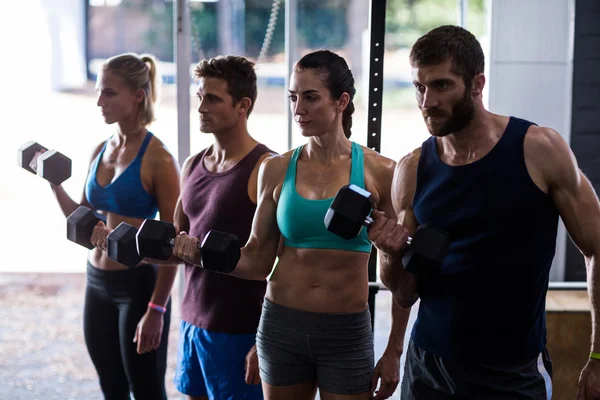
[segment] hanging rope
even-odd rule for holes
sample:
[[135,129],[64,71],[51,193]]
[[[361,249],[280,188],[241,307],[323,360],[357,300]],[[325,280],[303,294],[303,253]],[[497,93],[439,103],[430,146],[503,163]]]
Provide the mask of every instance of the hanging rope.
[[[268,24],[263,42],[257,60],[257,64],[261,64],[267,56],[272,42],[274,32],[276,27],[279,10],[281,3],[285,0],[273,0]],[[196,24],[192,18],[191,29],[191,36],[192,48],[197,59],[200,60],[206,58],[203,50],[199,32]]]
[[193,19],[192,18],[191,23],[191,38],[192,48],[196,56],[196,60],[200,60],[205,59],[205,56],[200,39],[200,35],[198,31],[197,27]]
[[261,64],[263,62],[267,55],[271,45],[273,36],[275,30],[279,9],[281,4],[283,0],[273,0],[270,16],[267,28],[261,49],[257,60],[257,64]]

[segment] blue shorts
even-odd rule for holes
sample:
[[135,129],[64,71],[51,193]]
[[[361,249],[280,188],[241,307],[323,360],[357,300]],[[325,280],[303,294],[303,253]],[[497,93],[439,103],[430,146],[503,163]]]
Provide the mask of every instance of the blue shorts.
[[175,377],[174,382],[178,391],[189,396],[207,396],[211,399],[220,400],[230,400],[244,399],[251,400],[263,400],[261,385],[248,385],[245,381],[245,359],[248,352],[255,343],[255,334],[229,334],[207,331],[182,320],[180,327],[180,334]]

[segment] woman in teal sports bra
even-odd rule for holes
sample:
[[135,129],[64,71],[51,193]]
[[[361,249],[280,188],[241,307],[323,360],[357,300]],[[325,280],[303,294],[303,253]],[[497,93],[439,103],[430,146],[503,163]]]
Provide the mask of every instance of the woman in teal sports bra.
[[146,129],[154,119],[154,106],[157,95],[157,76],[154,57],[125,54],[110,58],[104,63],[97,81],[98,105],[107,124],[116,124],[115,134],[97,146],[93,153],[82,198],[78,202],[72,199],[62,186],[53,186],[52,189],[65,216],[70,215],[80,204],[92,208],[103,221],[96,226],[91,242],[97,246],[88,252],[87,277],[83,321],[86,347],[98,374],[101,389],[106,399],[130,399],[131,392],[136,399],[166,399],[165,379],[170,311],[170,293],[177,268],[159,268],[146,263],[130,269],[108,258],[104,242],[107,234],[123,221],[138,227],[145,218],[154,218],[159,211],[161,219],[171,222],[179,193],[179,167],[173,157],[159,139]]
[[[313,399],[318,388],[322,400],[372,398],[378,379],[382,382],[375,398],[387,398],[395,391],[399,374],[399,361],[409,311],[394,306],[392,331],[386,352],[374,370],[373,337],[368,306],[368,263],[371,247],[365,229],[353,240],[345,240],[327,231],[324,225],[325,214],[339,188],[352,182],[373,194],[378,209],[393,215],[390,191],[395,162],[349,140],[354,109],[353,99],[355,92],[353,76],[344,59],[329,51],[317,51],[304,56],[296,65],[290,80],[289,97],[294,117],[308,143],[280,156],[271,157],[263,162],[259,175],[259,199],[250,238],[232,275],[245,279],[260,280],[270,276],[257,337],[257,345],[263,390],[267,399]],[[193,264],[200,265],[200,255],[196,247],[199,240],[183,233],[176,238],[174,254]],[[276,256],[279,261],[271,275]]]

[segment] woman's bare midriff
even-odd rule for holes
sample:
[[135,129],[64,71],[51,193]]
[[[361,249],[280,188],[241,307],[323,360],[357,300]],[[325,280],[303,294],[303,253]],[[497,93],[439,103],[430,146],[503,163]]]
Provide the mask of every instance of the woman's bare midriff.
[[368,264],[369,253],[339,250],[294,248],[284,247],[277,264],[268,284],[266,298],[277,304],[288,307],[311,312],[332,313],[352,313],[364,311],[368,306]]
[[[102,270],[122,270],[127,269],[127,267],[108,258],[107,252],[97,248],[91,249],[88,254],[88,261],[95,267]],[[128,217],[112,213],[107,213],[106,226],[111,229],[116,228],[121,222],[125,222],[135,227],[139,227],[143,221],[143,219]]]

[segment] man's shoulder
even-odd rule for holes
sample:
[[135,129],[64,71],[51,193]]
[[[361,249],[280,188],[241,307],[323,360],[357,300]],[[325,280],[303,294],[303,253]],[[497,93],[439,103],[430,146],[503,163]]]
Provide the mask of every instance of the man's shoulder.
[[406,209],[410,207],[415,193],[416,193],[417,179],[417,173],[421,152],[421,148],[417,148],[403,156],[396,165],[392,184],[392,188],[394,207],[397,209]]
[[267,154],[272,155],[279,155],[279,153],[273,150],[266,144],[261,142],[257,142],[257,148],[259,151],[261,155]]
[[419,162],[421,155],[421,151],[423,150],[419,147],[414,149],[400,158],[396,165],[396,169],[397,173],[409,173],[416,172]]
[[565,140],[558,132],[551,128],[535,125],[531,125],[527,130],[524,141],[524,147],[525,157],[527,161],[539,161],[541,165],[561,157],[569,155],[568,154],[569,147]]
[[564,140],[558,132],[553,129],[548,127],[540,126],[534,124],[529,126],[526,133],[526,139],[534,145],[536,146],[540,146],[540,149],[550,149],[559,142]]
[[260,142],[258,142],[256,149],[257,151],[258,149],[258,157],[255,168],[258,168],[263,162],[269,158],[280,155],[275,151],[274,151],[265,144]]
[[186,178],[190,175],[194,168],[197,166],[198,162],[206,151],[209,149],[207,147],[199,152],[189,156],[186,158],[182,166],[182,175],[185,179]]

